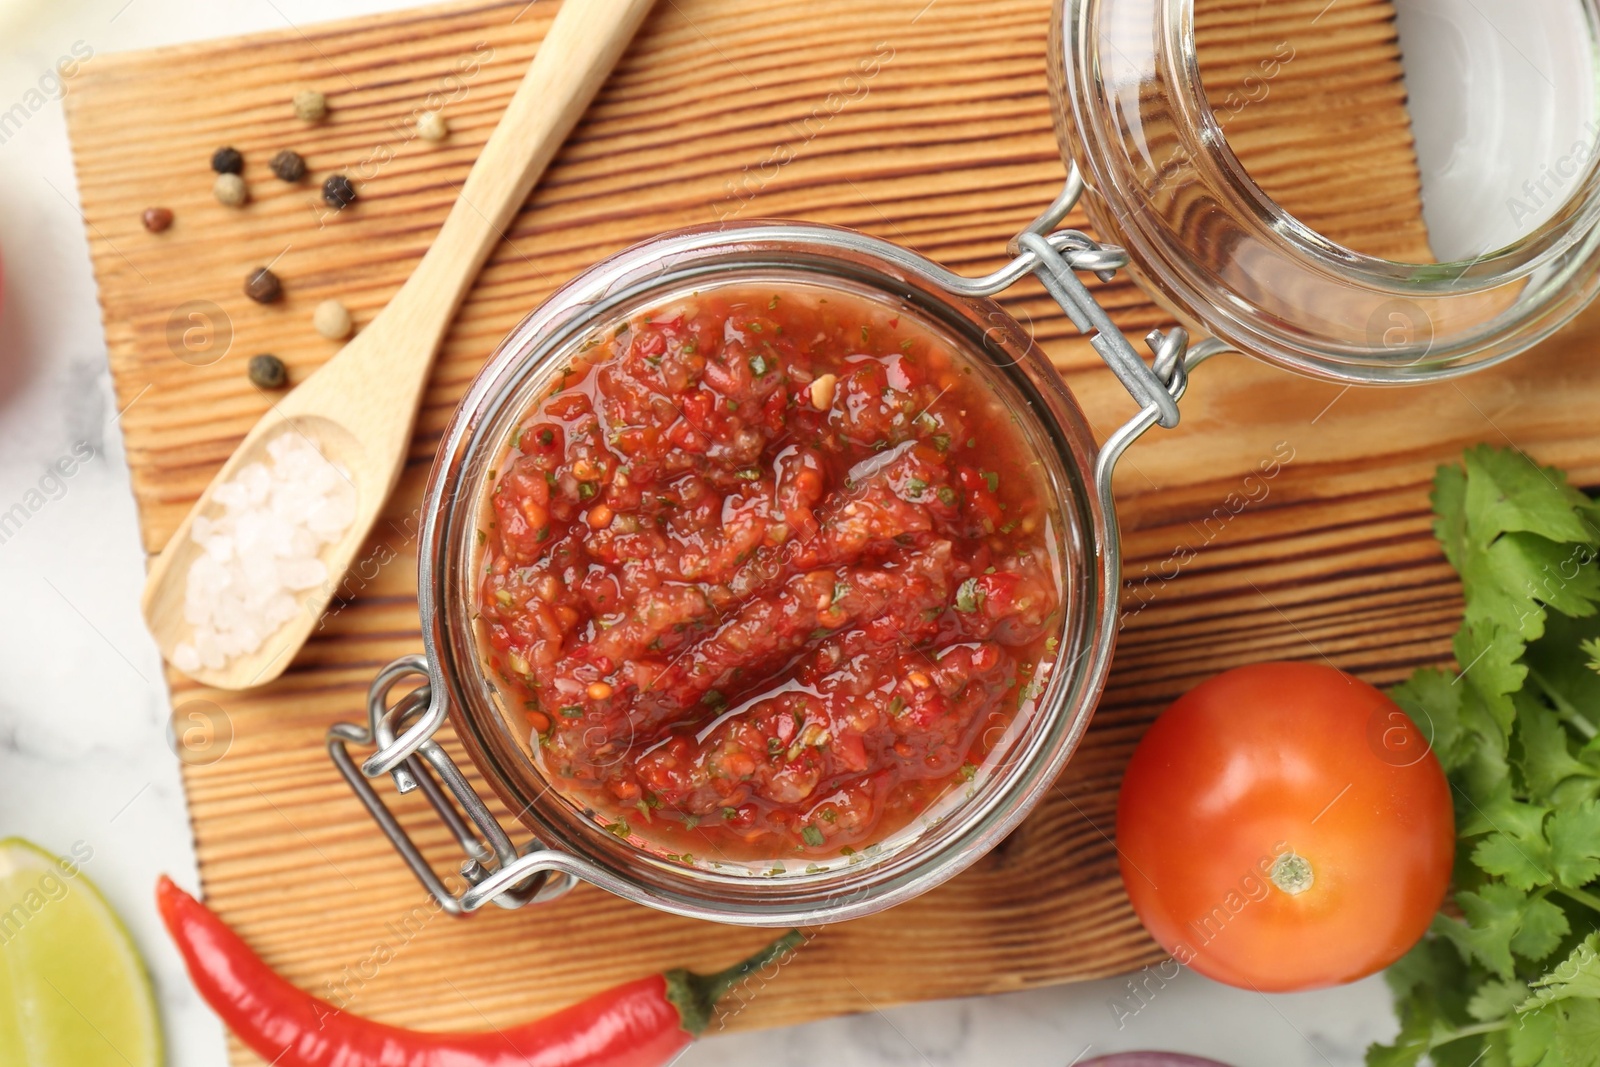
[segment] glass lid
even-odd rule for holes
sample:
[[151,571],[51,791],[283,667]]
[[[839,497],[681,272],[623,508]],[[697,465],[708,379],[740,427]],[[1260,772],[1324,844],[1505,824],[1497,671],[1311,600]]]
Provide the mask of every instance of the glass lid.
[[1600,205],[1596,0],[1305,0],[1062,0],[1051,40],[1051,80],[1057,131],[1068,161],[1078,165],[1089,187],[1084,204],[1099,237],[1128,248],[1136,277],[1187,324],[1261,358],[1313,375],[1357,382],[1404,382],[1451,375],[1513,355],[1548,335],[1592,299]]

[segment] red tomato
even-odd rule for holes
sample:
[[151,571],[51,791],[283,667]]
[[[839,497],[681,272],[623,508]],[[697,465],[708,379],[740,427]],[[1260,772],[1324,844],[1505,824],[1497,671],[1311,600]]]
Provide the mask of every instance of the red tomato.
[[1455,839],[1450,788],[1417,726],[1379,690],[1329,666],[1275,662],[1234,669],[1201,684],[1173,704],[1147,732],[1128,766],[1118,802],[1117,835],[1122,877],[1136,912],[1148,931],[1178,962],[1221,982],[1260,991],[1295,991],[1353,981],[1382,969],[1402,956],[1426,931],[1449,886]]

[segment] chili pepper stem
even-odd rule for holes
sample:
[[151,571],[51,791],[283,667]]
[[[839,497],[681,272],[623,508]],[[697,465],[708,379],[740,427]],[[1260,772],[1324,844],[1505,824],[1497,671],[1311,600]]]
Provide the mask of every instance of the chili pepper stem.
[[750,975],[781,959],[797,948],[805,939],[799,930],[792,930],[759,952],[725,970],[707,976],[681,969],[665,972],[668,1000],[678,1009],[684,1030],[697,1036],[705,1031],[714,1016],[717,1003],[731,990]]

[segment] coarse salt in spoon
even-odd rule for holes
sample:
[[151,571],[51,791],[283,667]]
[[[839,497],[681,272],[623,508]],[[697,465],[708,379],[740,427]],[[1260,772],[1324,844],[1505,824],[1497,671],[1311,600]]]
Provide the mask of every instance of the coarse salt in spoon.
[[163,655],[183,672],[206,685],[235,691],[267,682],[282,674],[313,629],[399,478],[432,362],[458,307],[488,256],[635,33],[654,0],[565,0],[527,72],[466,181],[437,238],[403,287],[365,330],[257,423],[209,485],[150,568],[141,604]]

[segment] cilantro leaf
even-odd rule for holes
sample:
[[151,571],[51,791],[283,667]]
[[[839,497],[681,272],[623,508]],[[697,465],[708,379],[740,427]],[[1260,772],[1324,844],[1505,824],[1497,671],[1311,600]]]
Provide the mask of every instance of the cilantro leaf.
[[1513,796],[1510,778],[1503,761],[1494,762],[1492,758],[1475,760],[1470,770],[1481,773],[1481,777],[1469,778],[1458,784],[1457,795],[1464,800],[1469,811],[1458,824],[1458,835],[1465,838],[1494,831],[1520,841],[1540,836],[1548,808],[1518,800]]
[[1546,898],[1531,898],[1522,913],[1521,927],[1513,937],[1510,946],[1514,954],[1532,962],[1542,961],[1557,950],[1563,940],[1571,931],[1569,920],[1563,910]]
[[[1518,765],[1528,790],[1537,799],[1552,800],[1564,784],[1575,777],[1600,786],[1600,771],[1574,758],[1569,746],[1569,734],[1557,714],[1535,699],[1519,701],[1518,735],[1522,750]],[[1575,795],[1569,788],[1564,794],[1570,799]],[[1569,884],[1581,885],[1585,880]],[[1581,800],[1587,797],[1580,795],[1575,798]]]
[[1489,1022],[1503,1018],[1517,1010],[1529,997],[1528,986],[1519,981],[1492,979],[1480,986],[1468,1004],[1468,1010],[1472,1017],[1481,1022]]
[[976,578],[968,578],[958,587],[955,603],[956,611],[969,614],[977,611],[983,604],[985,595]]
[[1477,517],[1476,526],[1485,533],[1529,532],[1557,542],[1596,543],[1600,535],[1579,513],[1591,505],[1587,496],[1569,486],[1565,473],[1555,468],[1541,468],[1521,452],[1483,445],[1466,451],[1464,458],[1468,484],[1465,501],[1469,514]]
[[1570,955],[1542,978],[1532,983],[1532,996],[1521,1006],[1521,1010],[1528,1010],[1573,997],[1600,998],[1600,935],[1591,934],[1574,948]]
[[1464,622],[1454,642],[1455,655],[1471,685],[1482,695],[1495,718],[1508,732],[1515,715],[1510,699],[1526,682],[1527,669],[1520,661],[1526,644],[1545,634],[1546,604],[1570,615],[1591,615],[1600,593],[1600,570],[1587,571],[1573,563],[1585,553],[1568,547],[1594,545],[1599,532],[1583,513],[1589,499],[1568,486],[1560,471],[1542,470],[1520,453],[1483,447],[1468,451],[1463,468],[1443,467],[1436,476],[1433,500],[1438,517],[1434,529],[1448,559],[1461,576],[1466,606]]
[[1429,742],[1432,749],[1446,771],[1454,770],[1462,764],[1477,743],[1472,736],[1476,724],[1469,723],[1467,710],[1463,705],[1463,694],[1471,691],[1467,687],[1453,684],[1451,675],[1436,669],[1425,669],[1391,689],[1389,695],[1409,716]]
[[1430,499],[1436,516],[1433,529],[1448,561],[1458,574],[1462,574],[1469,543],[1466,502],[1467,490],[1467,473],[1462,467],[1446,465],[1438,468]]
[[1575,807],[1559,809],[1552,814],[1547,829],[1551,860],[1556,880],[1567,886],[1580,887],[1600,876],[1600,806],[1592,799]]
[[[1483,887],[1484,893],[1459,892],[1456,901],[1468,918],[1466,924],[1440,916],[1434,920],[1433,930],[1450,940],[1463,955],[1478,961],[1502,978],[1509,979],[1514,976],[1515,966],[1510,949],[1510,941],[1520,925],[1517,907],[1524,895],[1519,891],[1507,886],[1492,884]],[[1501,898],[1508,893],[1514,896],[1508,901]]]
[[1476,890],[1456,893],[1456,900],[1467,919],[1465,923],[1442,916],[1436,917],[1432,930],[1452,942],[1463,955],[1477,960],[1503,980],[1515,978],[1516,967],[1511,953],[1536,960],[1552,952],[1568,929],[1565,914],[1558,907],[1539,896],[1532,897],[1510,885],[1490,882]]
[[[1515,710],[1510,697],[1521,689],[1527,677],[1527,667],[1519,662],[1528,640],[1516,630],[1507,628],[1494,619],[1476,615],[1469,600],[1468,614],[1453,641],[1453,650],[1458,662],[1465,665],[1462,672],[1468,683],[1483,699],[1486,708],[1503,736],[1508,736],[1515,716]],[[1542,625],[1543,611],[1536,608],[1537,615]]]
[[1550,883],[1553,863],[1550,848],[1542,832],[1526,833],[1495,831],[1480,841],[1471,854],[1472,861],[1484,872],[1504,879],[1507,884],[1523,890],[1529,890]]
[[1587,646],[1600,636],[1600,617],[1574,618],[1556,615],[1549,620],[1544,638],[1530,645],[1524,658],[1535,693],[1549,700],[1567,723],[1591,738],[1600,732],[1600,676],[1583,657],[1592,654]]
[[1572,617],[1585,617],[1595,614],[1594,600],[1600,599],[1600,571],[1588,570],[1576,564],[1578,559],[1591,553],[1589,546],[1557,543],[1532,534],[1513,533],[1502,536],[1483,551],[1481,565],[1485,576],[1496,584],[1483,588],[1485,609],[1508,620],[1516,611],[1519,631],[1530,640],[1542,635],[1543,612],[1537,609],[1540,602]]
[[1373,1044],[1368,1046],[1365,1055],[1366,1067],[1416,1067],[1429,1050],[1432,1034],[1431,1023],[1424,1018],[1404,1023],[1394,1042],[1389,1045]]
[[1433,996],[1460,984],[1468,977],[1466,965],[1459,954],[1443,941],[1436,939],[1424,939],[1384,972],[1385,981],[1397,998],[1408,998],[1417,992]]
[[1560,1054],[1562,1067],[1600,1067],[1600,1003],[1593,1000],[1575,1000],[1562,1005],[1556,1031],[1556,1051]]
[[1507,1032],[1507,1045],[1511,1067],[1567,1067],[1554,1049],[1559,1021],[1559,1011],[1554,1008],[1544,1008],[1519,1015]]
[[1590,658],[1588,668],[1600,674],[1600,637],[1583,643],[1582,649]]
[[[1365,1051],[1368,1067],[1413,1067],[1437,1045],[1451,1040],[1457,1029],[1471,1022],[1464,992],[1472,975],[1467,964],[1450,944],[1434,937],[1420,942],[1385,973],[1385,978],[1398,999],[1402,1030],[1390,1045],[1373,1044]],[[1450,1052],[1466,1052],[1468,1062],[1477,1054],[1478,1041],[1468,1040],[1450,1044],[1431,1053],[1435,1063],[1452,1062]]]

